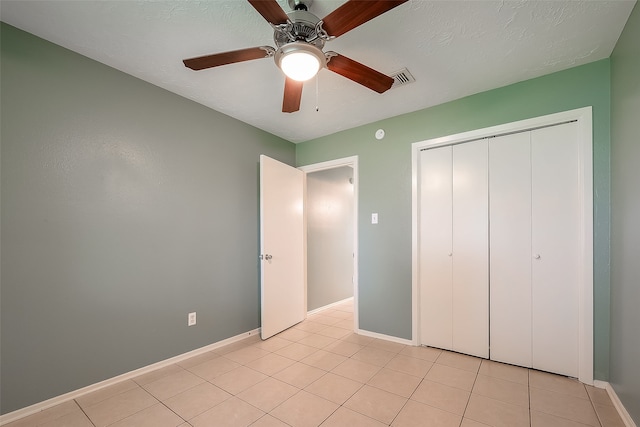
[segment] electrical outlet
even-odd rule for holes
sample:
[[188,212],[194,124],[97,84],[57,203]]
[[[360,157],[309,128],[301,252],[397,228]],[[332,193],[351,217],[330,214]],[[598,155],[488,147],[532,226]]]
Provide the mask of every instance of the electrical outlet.
[[191,326],[196,325],[196,312],[193,312],[188,314],[188,326]]

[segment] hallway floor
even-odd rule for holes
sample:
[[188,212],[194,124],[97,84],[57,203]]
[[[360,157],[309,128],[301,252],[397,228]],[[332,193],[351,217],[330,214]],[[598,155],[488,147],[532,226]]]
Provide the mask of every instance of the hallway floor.
[[331,426],[366,427],[384,426],[475,427],[498,426],[511,427],[624,427],[606,392],[564,377],[426,347],[414,347],[353,334],[353,303],[346,302],[308,317],[305,321],[265,341],[255,337],[197,356],[78,398],[7,425],[11,427],[35,426],[58,427],[145,427],[211,427],[234,426],[275,427]]

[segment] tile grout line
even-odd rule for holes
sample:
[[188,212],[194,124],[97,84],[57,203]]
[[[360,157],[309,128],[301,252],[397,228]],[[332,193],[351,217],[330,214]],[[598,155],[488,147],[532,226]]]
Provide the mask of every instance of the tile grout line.
[[477,381],[480,369],[482,364],[482,359],[477,369],[473,384],[470,391],[469,392],[469,397],[465,406],[465,408],[462,414],[461,419],[460,425],[462,425],[462,422],[464,422],[465,415],[469,405],[471,398],[473,394],[473,390]]
[[94,423],[88,415],[77,401],[76,399],[73,399],[73,401],[80,410],[85,416],[92,426],[96,427],[95,423]]
[[603,425],[605,424],[601,418],[601,416],[597,410],[595,406],[595,403],[592,398],[591,394],[587,391],[586,387],[582,383],[585,392],[587,395],[592,408],[600,425],[600,427],[607,427]]
[[[189,421],[187,420],[186,420],[181,416],[174,411],[163,402],[165,401],[160,401],[160,404],[164,406],[166,408],[172,413],[178,417],[182,421],[181,425],[182,424]],[[190,387],[189,391],[191,389]]]
[[529,399],[529,424],[531,427],[532,423],[532,403],[531,384],[531,378],[530,380],[531,370],[527,368],[527,390]]

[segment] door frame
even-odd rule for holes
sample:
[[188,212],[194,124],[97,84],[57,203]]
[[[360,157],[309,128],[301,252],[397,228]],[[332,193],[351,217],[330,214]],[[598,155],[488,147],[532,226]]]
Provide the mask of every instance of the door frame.
[[419,286],[420,280],[419,261],[419,235],[420,231],[419,216],[419,155],[421,150],[441,146],[452,145],[490,137],[540,128],[571,121],[576,121],[578,126],[579,152],[579,196],[582,209],[579,222],[582,233],[579,279],[579,381],[588,384],[593,384],[594,367],[593,360],[594,347],[593,342],[593,201],[593,159],[592,106],[572,110],[514,122],[412,143],[412,154],[412,339],[413,345],[419,345],[419,312]]
[[[358,184],[359,180],[358,167],[358,155],[297,167],[305,173],[305,182],[307,173],[315,172],[347,166],[353,168],[353,251],[354,255],[353,260],[353,291],[354,331],[359,331],[358,300]],[[305,184],[305,206],[307,202],[307,190]],[[306,212],[305,214],[305,228],[306,226]]]

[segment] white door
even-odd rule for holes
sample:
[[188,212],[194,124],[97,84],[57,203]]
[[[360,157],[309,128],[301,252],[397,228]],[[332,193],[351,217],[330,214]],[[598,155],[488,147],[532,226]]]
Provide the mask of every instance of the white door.
[[452,181],[452,146],[424,150],[420,154],[419,178],[420,234],[419,264],[420,278],[420,344],[447,349],[452,349]]
[[458,351],[482,357],[488,357],[489,345],[489,332],[488,245],[487,140],[482,140],[460,145],[443,147],[426,150],[420,153],[420,322],[420,344]]
[[304,320],[306,312],[304,215],[304,172],[265,156],[260,155],[260,204],[261,264],[261,338],[266,339]]
[[[489,299],[490,359],[576,377],[586,384],[593,384],[593,221],[592,120],[590,107],[415,143],[412,149],[413,177],[413,255],[414,339],[416,343],[445,348],[456,348],[456,302],[456,298],[465,292],[456,292],[457,256],[466,231],[456,237],[458,214],[456,210],[456,147],[485,138],[489,139]],[[450,264],[441,256],[448,250],[452,255]],[[448,176],[452,176],[454,186],[449,185]],[[451,152],[442,144],[452,144]],[[448,170],[447,159],[454,163]],[[454,237],[447,241],[451,229]]]
[[532,357],[531,332],[532,327],[531,296],[531,181],[530,131],[492,138],[489,146],[490,234],[490,273],[491,281],[490,314],[491,359],[520,366],[532,367]]
[[489,357],[489,274],[488,217],[488,141],[481,140],[453,146],[453,164],[452,257],[452,350],[485,358]]
[[490,317],[491,333],[491,359],[574,377],[579,377],[579,325],[580,311],[579,276],[581,245],[579,181],[579,148],[576,123],[570,123],[496,138],[491,141],[490,151],[491,295]]
[[575,377],[579,375],[579,300],[579,275],[582,238],[580,226],[581,201],[579,195],[580,158],[577,126],[576,122],[531,131],[532,181],[532,317],[533,368]]

